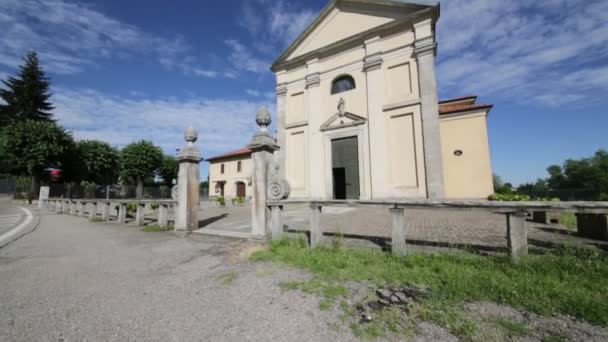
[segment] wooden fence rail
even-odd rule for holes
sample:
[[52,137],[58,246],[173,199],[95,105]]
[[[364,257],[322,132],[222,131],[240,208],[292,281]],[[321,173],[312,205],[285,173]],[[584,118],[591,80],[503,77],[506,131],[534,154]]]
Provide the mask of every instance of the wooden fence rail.
[[[310,241],[311,247],[317,246],[321,240],[323,234],[320,223],[320,214],[323,207],[381,208],[387,208],[391,217],[391,246],[393,253],[402,254],[406,252],[406,240],[404,212],[409,209],[465,210],[490,211],[506,215],[506,237],[511,257],[515,261],[528,254],[528,229],[526,219],[528,212],[538,212],[538,211],[575,213],[583,217],[596,216],[604,218],[608,217],[608,202],[506,202],[484,201],[450,200],[441,201],[420,199],[398,201],[381,201],[371,200],[349,201],[314,201],[296,200],[268,201],[267,206],[271,212],[270,230],[273,239],[278,238],[283,232],[283,208],[288,205],[309,205],[310,209],[309,219],[310,225]],[[608,227],[602,227],[608,231]]]

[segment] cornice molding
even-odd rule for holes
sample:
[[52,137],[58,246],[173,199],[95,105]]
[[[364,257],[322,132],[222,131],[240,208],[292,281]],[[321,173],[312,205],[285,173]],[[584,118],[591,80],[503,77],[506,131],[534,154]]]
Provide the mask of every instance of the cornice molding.
[[276,96],[282,96],[286,95],[287,91],[287,84],[285,83],[280,83],[279,85],[278,83],[275,89]]
[[414,54],[417,58],[418,57],[424,56],[430,54],[436,55],[437,47],[437,43],[435,42],[434,37],[426,37],[422,39],[420,39],[415,41],[414,48]]
[[306,76],[306,87],[307,89],[313,87],[319,86],[320,82],[320,73],[317,72]]
[[382,66],[383,61],[382,57],[382,53],[379,52],[371,55],[364,58],[364,64],[363,69],[366,73],[367,72],[378,69]]

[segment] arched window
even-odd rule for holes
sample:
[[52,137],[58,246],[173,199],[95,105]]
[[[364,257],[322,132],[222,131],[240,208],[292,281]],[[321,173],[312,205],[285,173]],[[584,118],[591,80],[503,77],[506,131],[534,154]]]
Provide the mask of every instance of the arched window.
[[355,82],[352,76],[348,75],[344,75],[337,78],[333,81],[331,91],[331,95],[336,94],[351,90],[356,88]]

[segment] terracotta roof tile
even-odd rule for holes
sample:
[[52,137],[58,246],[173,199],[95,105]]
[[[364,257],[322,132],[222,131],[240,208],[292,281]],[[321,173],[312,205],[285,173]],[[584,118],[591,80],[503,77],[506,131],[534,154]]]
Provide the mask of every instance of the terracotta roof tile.
[[210,158],[206,158],[206,161],[212,161],[234,157],[241,156],[250,155],[252,151],[248,148],[247,147],[243,147],[243,148],[229,152],[215,156]]
[[486,104],[455,104],[445,105],[439,104],[439,115],[443,115],[456,113],[473,110],[480,109],[491,109],[494,105]]

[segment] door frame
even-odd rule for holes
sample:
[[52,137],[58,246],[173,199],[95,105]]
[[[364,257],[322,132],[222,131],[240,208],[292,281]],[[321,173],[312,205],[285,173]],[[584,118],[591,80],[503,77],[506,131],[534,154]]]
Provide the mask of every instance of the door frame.
[[365,190],[364,165],[363,161],[364,155],[364,125],[358,125],[360,126],[347,127],[340,129],[328,131],[324,132],[325,175],[325,200],[333,200],[333,182],[332,159],[332,140],[343,138],[354,137],[358,138],[357,139],[359,173],[359,198],[365,198],[366,196]]

